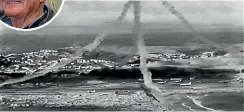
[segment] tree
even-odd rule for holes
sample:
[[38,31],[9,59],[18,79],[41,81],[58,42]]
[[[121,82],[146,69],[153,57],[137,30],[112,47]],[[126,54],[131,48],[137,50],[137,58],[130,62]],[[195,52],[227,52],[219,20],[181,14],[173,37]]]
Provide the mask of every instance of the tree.
[[228,53],[226,51],[218,50],[214,52],[213,55],[216,56],[222,56]]

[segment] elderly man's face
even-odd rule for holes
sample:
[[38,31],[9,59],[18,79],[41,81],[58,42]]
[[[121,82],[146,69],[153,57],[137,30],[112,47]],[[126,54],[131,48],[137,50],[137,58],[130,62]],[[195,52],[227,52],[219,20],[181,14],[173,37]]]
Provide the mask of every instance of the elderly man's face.
[[1,2],[2,8],[7,16],[12,17],[13,17],[26,14],[27,13],[39,6],[43,1],[46,1],[44,0],[1,0]]

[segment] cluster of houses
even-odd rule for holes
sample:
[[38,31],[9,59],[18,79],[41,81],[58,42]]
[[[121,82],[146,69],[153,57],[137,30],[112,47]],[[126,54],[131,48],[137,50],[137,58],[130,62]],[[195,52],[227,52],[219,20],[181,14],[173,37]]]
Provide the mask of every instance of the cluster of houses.
[[[34,71],[43,69],[49,66],[57,63],[68,57],[69,53],[65,52],[65,48],[61,52],[57,50],[41,50],[38,52],[23,53],[19,54],[12,53],[5,56],[1,56],[1,57],[5,57],[5,61],[12,63],[12,65],[8,67],[6,67],[2,65],[0,65],[0,72],[30,72],[34,72]],[[97,69],[110,68],[125,68],[130,69],[138,66],[140,56],[136,55],[129,60],[127,64],[119,66],[117,66],[115,62],[107,60],[91,59],[86,59],[82,57],[70,63],[65,66],[60,68],[60,70],[64,70],[89,71]],[[206,52],[201,55],[191,56],[187,56],[186,54],[178,53],[171,53],[173,54],[168,53],[164,54],[160,53],[150,53],[149,56],[150,59],[162,61],[169,61],[183,59],[188,59],[200,57],[205,58],[211,57],[215,54],[212,52]]]
[[[181,53],[168,53],[164,54],[160,53],[150,53],[149,55],[149,59],[153,59],[163,61],[171,61],[175,60],[188,59],[201,58],[205,58],[214,57],[214,52],[205,52],[199,55],[189,56],[185,54]],[[140,59],[140,56],[136,55],[132,57],[129,61],[129,62],[133,62]]]
[[[63,60],[67,59],[68,55],[67,53],[61,53],[56,50],[42,50],[38,52],[23,53],[19,54],[12,53],[7,55],[3,57],[6,59],[11,63],[12,63],[12,65],[7,67],[1,66],[0,67],[0,72],[9,73],[14,73],[18,72],[19,74],[20,72],[27,73],[31,73],[40,70],[44,69],[49,66],[54,65]],[[59,68],[59,70],[66,70],[85,71],[91,71],[97,69],[107,68],[111,68],[115,66],[115,63],[111,61],[102,60],[96,59],[85,59],[82,57],[80,57],[80,58],[70,63],[63,67]]]

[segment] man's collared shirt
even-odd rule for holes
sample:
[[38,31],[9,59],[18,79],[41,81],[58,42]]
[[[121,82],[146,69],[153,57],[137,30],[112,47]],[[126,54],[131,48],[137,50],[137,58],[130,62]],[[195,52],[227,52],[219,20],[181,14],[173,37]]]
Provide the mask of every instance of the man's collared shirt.
[[[43,15],[33,22],[27,26],[22,29],[27,29],[34,28],[38,27],[46,23],[50,20],[51,20],[54,15],[54,11],[49,8],[45,5],[45,7],[44,5]],[[10,17],[7,16],[7,14],[6,16],[2,10],[0,13],[0,20],[1,20],[5,23],[11,26],[12,26],[12,23]]]

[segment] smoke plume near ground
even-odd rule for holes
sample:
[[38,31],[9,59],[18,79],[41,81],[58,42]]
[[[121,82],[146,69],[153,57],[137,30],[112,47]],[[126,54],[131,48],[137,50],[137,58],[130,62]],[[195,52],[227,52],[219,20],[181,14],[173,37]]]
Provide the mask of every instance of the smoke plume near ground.
[[144,84],[150,88],[151,88],[159,92],[161,92],[161,91],[154,83],[153,85],[152,78],[152,73],[148,70],[147,66],[147,62],[146,62],[148,55],[148,53],[145,47],[145,45],[143,37],[142,37],[143,35],[141,31],[141,25],[140,21],[141,15],[141,10],[140,3],[139,1],[135,1],[134,4],[134,22],[135,20],[133,31],[136,34],[137,38],[137,46],[138,52],[140,56],[140,68],[141,72],[143,75],[144,80]]

